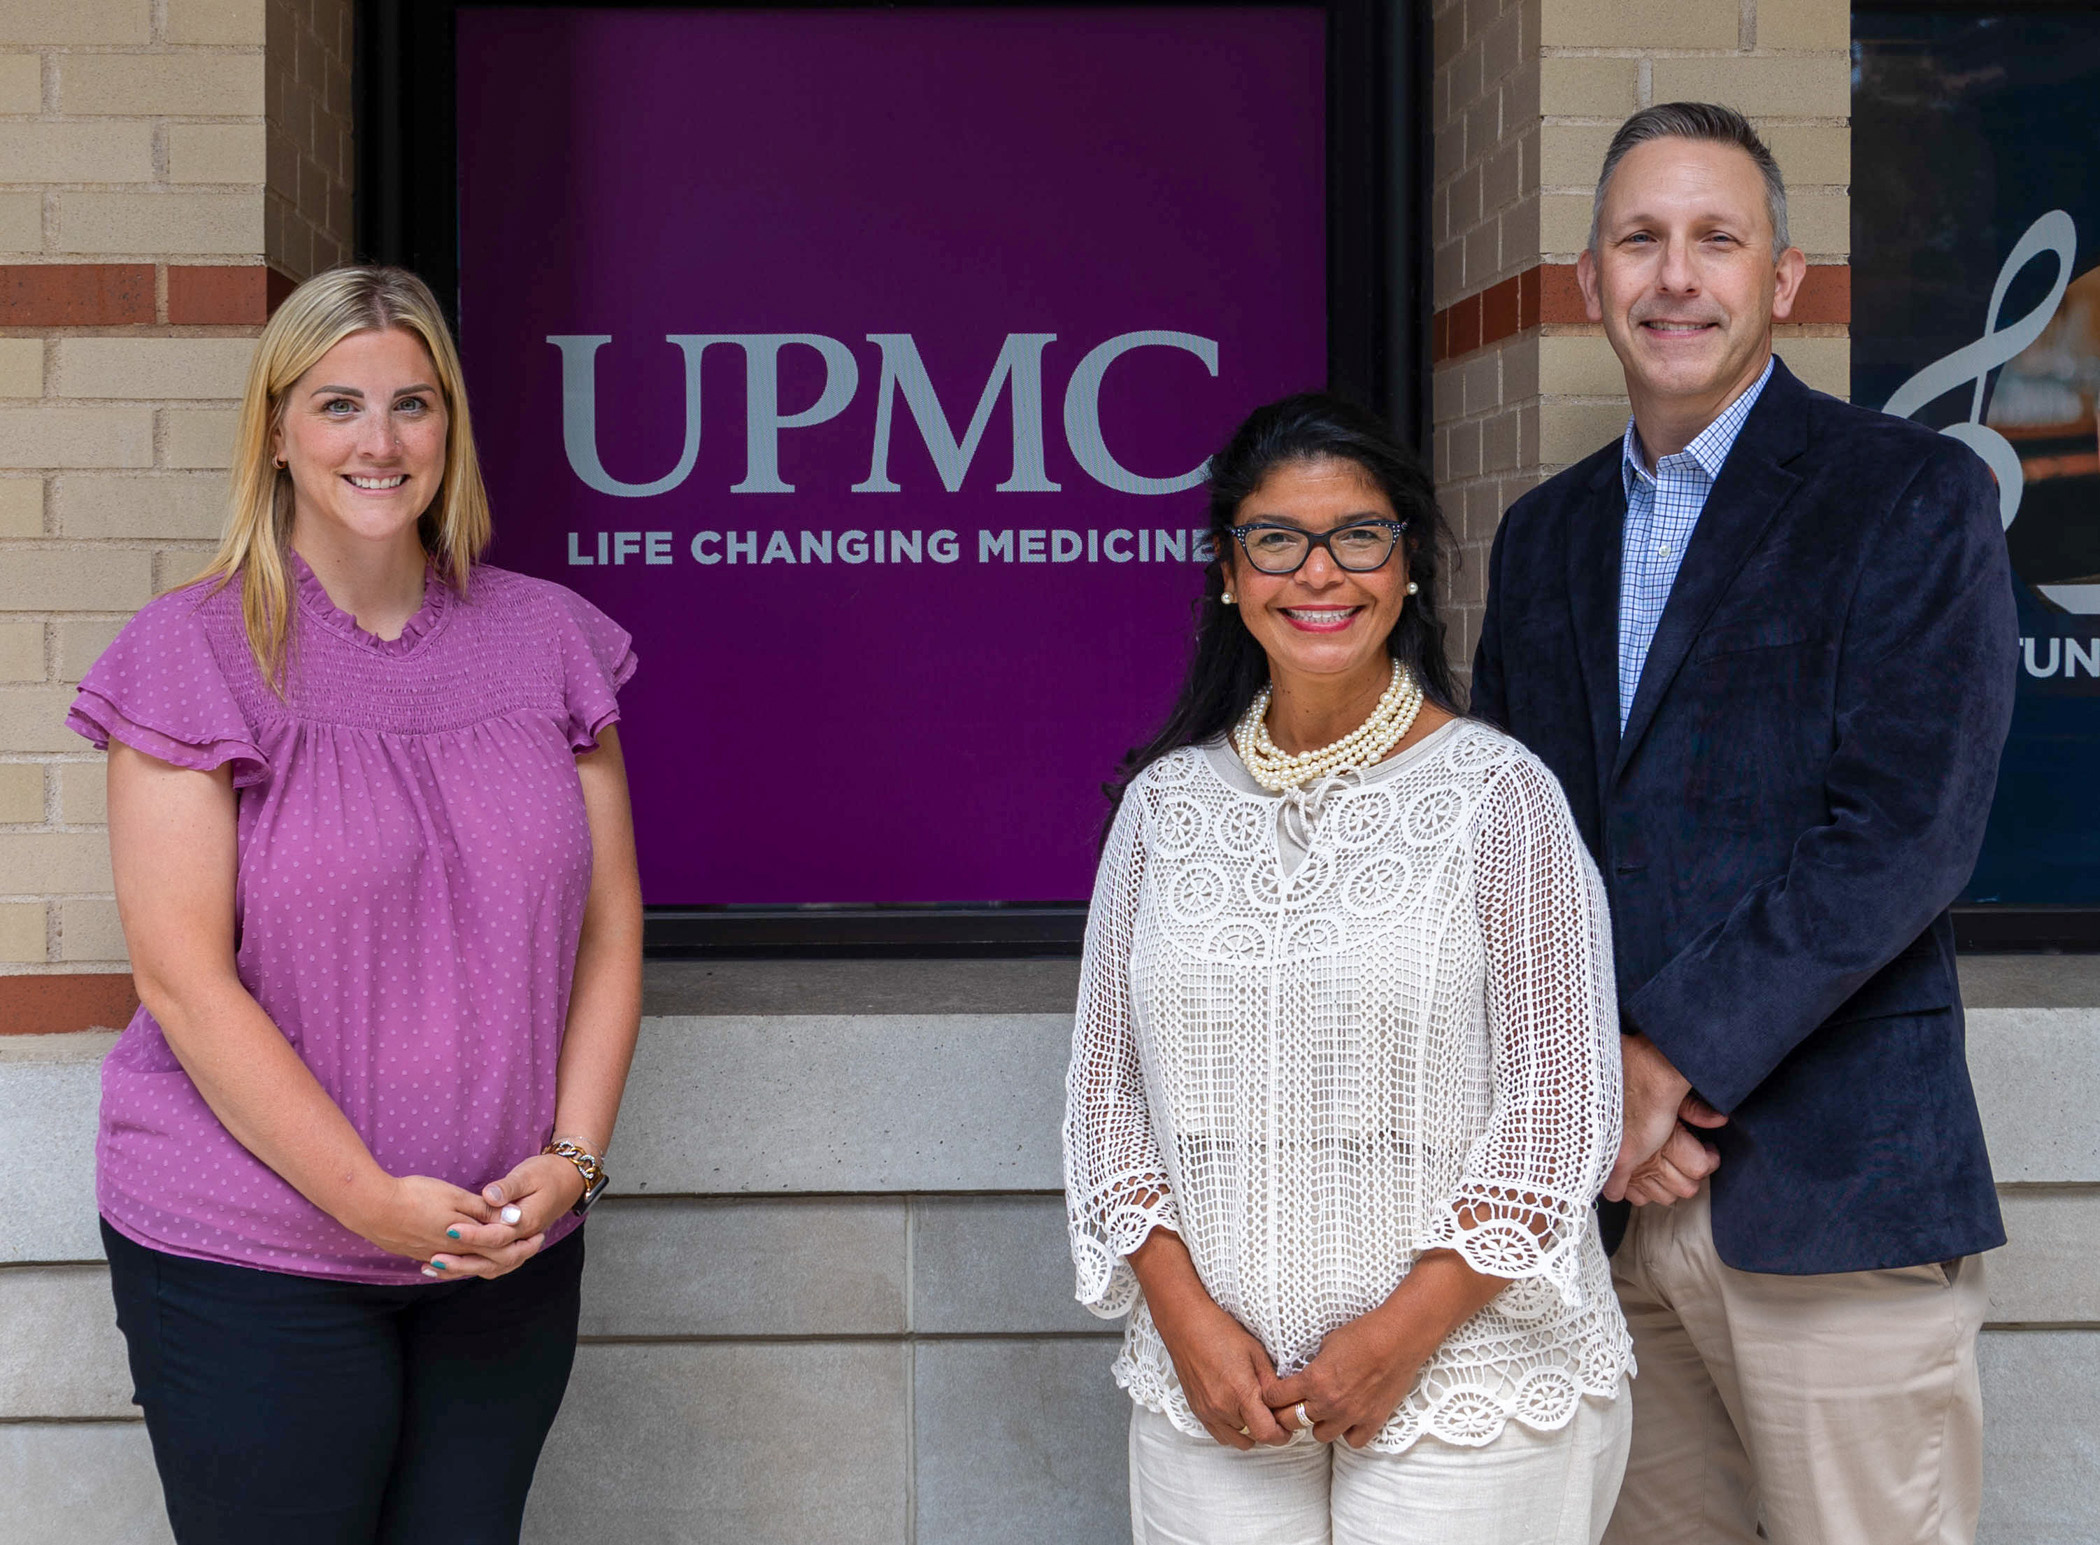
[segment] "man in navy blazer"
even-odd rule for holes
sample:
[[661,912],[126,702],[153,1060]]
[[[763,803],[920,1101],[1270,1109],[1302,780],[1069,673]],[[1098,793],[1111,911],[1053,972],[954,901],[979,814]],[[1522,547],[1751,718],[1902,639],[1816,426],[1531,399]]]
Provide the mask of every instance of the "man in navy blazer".
[[1608,151],[1579,282],[1623,367],[1634,412],[1625,437],[1559,474],[1510,508],[1494,545],[1472,706],[1539,754],[1560,777],[1611,896],[1626,1088],[1625,1141],[1605,1195],[1635,1202],[1613,1264],[1639,1358],[1631,1455],[1611,1545],[1770,1541],[1863,1545],[1973,1540],[1980,1485],[1981,1424],[1974,1351],[1985,1305],[1980,1255],[2004,1240],[1965,1052],[1949,905],[1967,881],[1980,845],[2013,701],[2017,623],[1994,485],[1982,462],[1955,440],[1807,389],[1771,354],[1773,320],[1787,317],[1806,268],[1786,239],[1784,188],[1770,153],[1739,114],[1706,104],[1667,104],[1628,119]]

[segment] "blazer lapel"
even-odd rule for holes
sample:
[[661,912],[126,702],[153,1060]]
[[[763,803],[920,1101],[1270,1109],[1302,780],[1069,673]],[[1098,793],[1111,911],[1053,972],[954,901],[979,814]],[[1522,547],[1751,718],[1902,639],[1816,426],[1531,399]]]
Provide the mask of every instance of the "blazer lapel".
[[1803,480],[1784,467],[1806,447],[1806,388],[1775,358],[1773,374],[1746,421],[1699,516],[1648,653],[1607,787],[1623,774],[1697,636],[1777,514]]
[[[1617,669],[1618,617],[1625,497],[1620,457],[1613,456],[1598,470],[1570,517],[1568,586],[1578,654],[1591,720],[1594,766],[1602,773],[1615,766],[1619,739]],[[1609,781],[1599,778],[1600,795]]]

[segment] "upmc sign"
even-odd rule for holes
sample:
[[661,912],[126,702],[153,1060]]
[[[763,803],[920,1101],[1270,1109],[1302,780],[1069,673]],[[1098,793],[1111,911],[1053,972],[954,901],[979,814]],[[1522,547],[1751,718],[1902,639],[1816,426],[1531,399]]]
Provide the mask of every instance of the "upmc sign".
[[572,585],[634,632],[644,667],[622,699],[648,901],[660,904],[1047,901],[1087,895],[1104,778],[1165,713],[1185,662],[1205,545],[1201,465],[1249,407],[1325,379],[1323,21],[1316,9],[681,11],[461,10],[458,92],[462,336],[503,563]]

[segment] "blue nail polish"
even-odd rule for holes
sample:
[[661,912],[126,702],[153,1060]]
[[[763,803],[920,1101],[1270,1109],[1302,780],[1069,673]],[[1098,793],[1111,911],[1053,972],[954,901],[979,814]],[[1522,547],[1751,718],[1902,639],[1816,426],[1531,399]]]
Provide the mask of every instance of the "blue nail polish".
[[451,1228],[446,1231],[447,1237],[456,1241],[462,1237],[456,1228]]
[[446,1270],[446,1265],[442,1260],[433,1259],[430,1264],[437,1270],[442,1271]]

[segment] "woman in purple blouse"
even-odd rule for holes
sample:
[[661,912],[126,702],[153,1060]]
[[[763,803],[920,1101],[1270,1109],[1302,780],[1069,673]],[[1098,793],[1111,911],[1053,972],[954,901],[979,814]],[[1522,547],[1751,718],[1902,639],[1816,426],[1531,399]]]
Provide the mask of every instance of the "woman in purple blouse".
[[515,1541],[533,1470],[574,1360],[584,1209],[596,1195],[639,1023],[641,907],[614,695],[636,667],[627,634],[568,589],[477,563],[491,529],[455,350],[429,289],[400,269],[341,268],[289,296],[260,336],[239,421],[229,531],[203,578],[146,606],[86,676],[68,722],[109,754],[109,821],[117,897],[143,1005],[105,1063],[96,1179],[118,1313],[177,1540],[185,1542]]

